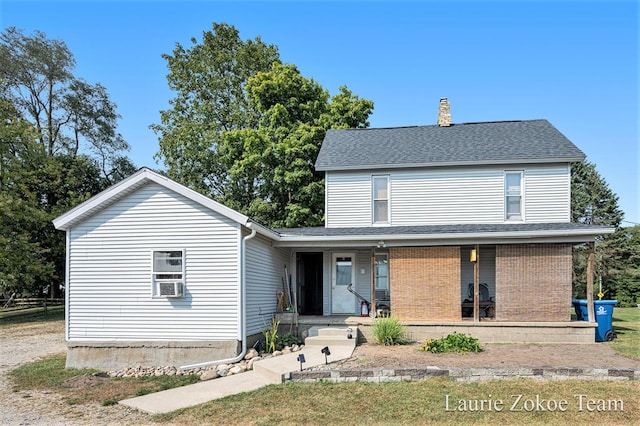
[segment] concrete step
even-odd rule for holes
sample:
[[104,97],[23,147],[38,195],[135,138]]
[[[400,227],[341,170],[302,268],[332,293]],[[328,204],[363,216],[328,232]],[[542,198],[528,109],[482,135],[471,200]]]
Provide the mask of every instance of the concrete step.
[[347,338],[350,334],[354,339],[357,335],[357,327],[337,326],[313,326],[308,331],[308,337],[323,336],[330,336],[343,337]]
[[345,337],[335,336],[313,336],[305,338],[305,346],[329,346],[330,348],[333,346],[346,346],[350,347],[355,348],[356,344],[356,338],[349,339]]

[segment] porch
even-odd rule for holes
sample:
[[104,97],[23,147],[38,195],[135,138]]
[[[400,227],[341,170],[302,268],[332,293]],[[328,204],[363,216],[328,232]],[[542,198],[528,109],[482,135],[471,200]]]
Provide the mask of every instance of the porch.
[[[460,321],[435,321],[403,320],[409,340],[419,342],[429,338],[440,338],[454,332],[466,334],[479,339],[483,343],[593,343],[596,324],[583,321],[549,322],[518,322],[496,321],[488,319],[477,322],[472,319],[464,319]],[[291,327],[300,338],[305,338],[310,328],[316,326],[357,326],[359,343],[373,341],[372,326],[374,319],[370,317],[339,315],[321,316],[286,313],[277,315],[281,320],[280,326],[288,331]]]

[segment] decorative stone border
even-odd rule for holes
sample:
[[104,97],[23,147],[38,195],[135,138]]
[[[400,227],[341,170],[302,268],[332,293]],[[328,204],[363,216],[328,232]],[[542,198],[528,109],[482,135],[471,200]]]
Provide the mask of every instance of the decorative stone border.
[[202,381],[209,380],[241,373],[253,370],[253,364],[262,359],[266,359],[302,350],[305,345],[294,345],[291,347],[287,346],[280,351],[276,351],[271,354],[265,353],[260,354],[254,349],[249,349],[243,360],[233,364],[217,364],[209,366],[183,370],[175,366],[143,366],[139,365],[117,370],[111,370],[93,374],[93,375],[115,377],[119,378],[124,377],[167,376],[182,375],[198,375]]
[[583,379],[608,380],[640,380],[640,370],[617,368],[606,369],[583,367],[495,367],[461,368],[419,367],[404,367],[403,368],[387,369],[383,368],[377,369],[315,370],[310,371],[292,372],[285,376],[285,380],[296,382],[312,382],[327,381],[336,383],[345,382],[393,382],[425,380],[434,377],[449,377],[455,381],[470,382],[519,378],[525,378],[542,380]]

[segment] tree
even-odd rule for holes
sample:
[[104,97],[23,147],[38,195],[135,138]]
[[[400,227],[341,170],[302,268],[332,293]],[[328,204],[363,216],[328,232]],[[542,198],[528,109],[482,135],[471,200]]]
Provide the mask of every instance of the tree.
[[38,296],[43,286],[50,286],[55,293],[64,280],[65,236],[54,229],[51,220],[113,183],[122,179],[133,171],[134,165],[120,153],[128,149],[128,145],[116,131],[117,120],[116,105],[110,101],[105,88],[99,84],[92,85],[72,74],[76,61],[63,41],[49,40],[39,31],[28,37],[15,28],[8,28],[0,37],[0,290]]
[[75,58],[63,41],[47,39],[44,33],[37,31],[31,36],[24,35],[21,30],[11,27],[4,31],[0,37],[0,95],[11,103],[25,118],[33,123],[37,134],[37,139],[50,157],[58,154],[75,156],[81,154],[98,156],[104,177],[109,178],[118,175],[117,167],[129,166],[130,162],[120,154],[130,148],[116,129],[117,119],[116,106],[109,98],[105,88],[101,84],[92,85],[74,76]]
[[606,276],[612,278],[607,282],[609,292],[607,297],[617,299],[622,306],[636,306],[640,301],[640,225],[636,225],[632,227],[622,228],[618,228],[615,233],[608,238],[601,244],[600,251],[607,254],[606,271]]
[[32,125],[21,117],[19,113],[8,100],[0,98],[0,260],[0,291],[10,293],[16,291],[33,290],[38,284],[37,279],[49,280],[53,277],[53,263],[43,260],[50,253],[38,238],[38,232],[32,234],[31,230],[37,230],[48,218],[36,206],[35,196],[26,194],[21,190],[26,187],[20,177],[24,171],[22,163],[39,163],[45,156],[36,139],[36,132]]
[[170,101],[171,109],[161,112],[161,123],[150,126],[159,136],[159,151],[155,157],[164,161],[168,176],[202,193],[222,199],[228,182],[228,176],[220,158],[219,149],[220,136],[223,131],[257,127],[258,113],[248,100],[244,86],[250,77],[259,71],[268,71],[273,62],[280,62],[277,46],[266,44],[258,37],[244,41],[240,39],[238,30],[233,25],[214,23],[211,31],[203,32],[202,44],[192,37],[193,47],[186,49],[178,43],[172,55],[163,55],[170,71],[167,77],[169,86],[177,95]]
[[254,129],[237,129],[223,133],[220,151],[230,179],[223,201],[262,223],[274,227],[316,226],[323,223],[324,207],[324,185],[323,174],[315,172],[314,163],[327,130],[331,128],[368,127],[368,117],[373,109],[373,102],[358,98],[344,86],[340,88],[340,93],[330,98],[328,92],[316,81],[303,77],[295,66],[274,63],[270,72],[260,72],[249,79],[246,88],[251,103],[260,115],[259,126]]
[[[603,292],[609,297],[613,297],[615,293],[617,275],[613,260],[613,251],[620,239],[619,235],[623,214],[618,205],[618,197],[609,187],[605,180],[600,176],[593,163],[585,161],[580,163],[574,163],[571,167],[572,178],[571,187],[572,196],[571,201],[571,213],[573,222],[597,225],[608,225],[616,227],[616,233],[597,239],[596,244],[595,271],[602,285]],[[588,252],[588,248],[583,245],[574,247],[573,254],[573,269],[576,297],[586,297],[586,268]]]

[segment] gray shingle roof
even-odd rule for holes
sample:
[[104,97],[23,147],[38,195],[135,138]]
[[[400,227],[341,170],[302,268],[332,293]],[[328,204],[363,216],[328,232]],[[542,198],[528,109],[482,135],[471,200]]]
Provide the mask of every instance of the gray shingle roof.
[[585,157],[583,152],[546,120],[492,122],[454,124],[449,127],[441,127],[436,125],[392,128],[353,129],[329,130],[325,137],[315,165],[317,171],[439,166],[452,165],[469,165],[523,163],[569,162],[582,161]]
[[410,235],[459,234],[517,232],[554,231],[563,231],[568,232],[584,230],[589,230],[597,233],[612,228],[607,226],[594,225],[577,223],[565,223],[501,224],[463,224],[441,225],[403,226],[375,227],[356,227],[334,228],[318,227],[296,228],[282,228],[273,230],[283,237],[287,236],[326,237],[351,236],[355,237],[370,236],[383,237],[387,235]]

